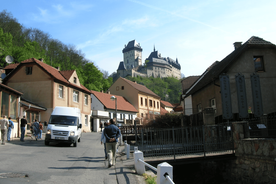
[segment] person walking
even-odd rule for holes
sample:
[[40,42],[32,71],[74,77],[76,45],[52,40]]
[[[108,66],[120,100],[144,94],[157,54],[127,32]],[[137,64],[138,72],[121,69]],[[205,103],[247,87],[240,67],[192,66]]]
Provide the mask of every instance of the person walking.
[[4,115],[3,118],[2,120],[1,118],[1,133],[2,145],[5,145],[5,141],[7,129],[9,123],[7,118],[8,117]]
[[43,126],[40,120],[39,124],[39,128],[40,132],[38,138],[38,139],[42,139]]
[[7,137],[7,141],[10,142],[10,138],[12,129],[14,128],[14,124],[12,120],[11,121],[11,117],[7,118],[9,119],[8,122],[9,120],[8,130]]
[[35,118],[35,123],[34,121],[33,125],[34,136],[36,140],[37,141],[40,131],[39,126],[39,124]]
[[21,130],[21,134],[20,141],[24,142],[25,131],[25,127],[27,123],[27,119],[26,121],[25,116],[23,116],[23,118],[21,120],[21,126],[20,124]]
[[[106,129],[103,129],[101,137],[101,144],[105,143],[104,144],[104,149],[105,155],[105,159],[107,159],[107,155],[106,146],[106,139],[104,134],[104,130]],[[109,125],[108,122],[105,122],[104,125],[104,127],[107,127]]]
[[106,140],[106,147],[108,155],[108,166],[110,167],[115,165],[116,155],[116,146],[119,138],[121,134],[120,129],[116,126],[114,121],[112,120],[114,119],[110,119],[109,124],[111,125],[109,125],[105,128],[104,133]]

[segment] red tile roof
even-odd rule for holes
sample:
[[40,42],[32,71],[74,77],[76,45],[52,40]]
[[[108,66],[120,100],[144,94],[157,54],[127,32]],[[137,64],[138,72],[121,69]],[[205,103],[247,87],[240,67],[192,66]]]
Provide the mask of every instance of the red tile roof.
[[22,95],[23,93],[16,90],[8,86],[1,83],[0,84],[0,88],[4,88],[4,89],[12,91],[14,93],[19,94],[17,95]]
[[16,67],[20,64],[18,63],[14,64],[10,64],[5,67],[4,70],[11,69],[17,68]]
[[170,113],[162,107],[160,107],[160,114],[162,115],[166,115],[164,114]]
[[174,107],[171,103],[166,101],[160,100],[160,103],[167,107],[169,107],[173,108]]
[[113,95],[114,96],[117,98],[117,110],[123,111],[138,112],[134,106],[127,101],[124,97],[116,95],[109,94],[100,92],[94,91],[91,90],[90,92],[95,95],[96,98],[108,109],[115,109],[115,101],[113,101],[110,99]]
[[64,71],[60,71],[61,75],[62,74],[68,81],[72,75],[73,74],[75,70],[68,70]]
[[125,81],[133,87],[139,91],[153,96],[160,98],[160,97],[145,86],[140,84],[138,84],[136,83],[121,77],[120,78]]

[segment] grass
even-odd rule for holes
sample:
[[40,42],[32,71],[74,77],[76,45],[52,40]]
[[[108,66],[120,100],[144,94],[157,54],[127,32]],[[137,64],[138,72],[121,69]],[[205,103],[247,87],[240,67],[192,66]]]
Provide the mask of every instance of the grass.
[[147,174],[143,174],[144,177],[147,184],[156,184],[156,176],[152,176]]

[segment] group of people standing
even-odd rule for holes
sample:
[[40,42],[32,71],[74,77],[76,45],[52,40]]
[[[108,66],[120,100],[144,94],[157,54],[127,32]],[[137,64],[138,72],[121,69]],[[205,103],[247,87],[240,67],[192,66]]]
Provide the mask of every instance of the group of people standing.
[[[32,138],[34,137],[37,141],[37,139],[41,139],[42,137],[43,126],[42,123],[37,121],[37,119],[35,119],[34,123],[30,124],[29,125],[30,125],[30,129],[32,134],[31,136]],[[26,118],[25,120],[25,116],[23,116],[23,118],[21,120],[21,136],[20,141],[24,142],[25,132],[25,128],[26,124],[28,124]]]
[[120,130],[116,125],[113,119],[110,119],[109,122],[104,124],[104,128],[102,132],[101,140],[101,144],[105,143],[104,144],[105,159],[108,159],[108,166],[110,167],[115,165],[116,159],[116,154],[118,139],[120,138],[121,134]]
[[7,120],[7,115],[6,117],[4,114],[3,119],[1,119],[1,137],[2,143],[0,144],[5,145],[6,133],[7,135],[7,141],[9,142],[10,140],[11,132],[14,127],[14,124],[10,116]]
[[[6,139],[9,143],[11,139],[11,134],[13,127],[14,129],[14,124],[10,116],[7,120],[7,116],[5,115],[4,114],[3,119],[0,120],[1,124],[1,135],[2,145],[5,145]],[[42,123],[35,120],[35,122],[31,124],[30,125],[29,123],[32,134],[32,138],[34,136],[35,140],[43,138],[42,137],[43,126]],[[25,132],[25,128],[27,124],[28,124],[26,118],[25,120],[25,116],[23,116],[23,117],[21,120],[21,126],[20,124],[21,130],[21,134],[20,141],[24,142]]]

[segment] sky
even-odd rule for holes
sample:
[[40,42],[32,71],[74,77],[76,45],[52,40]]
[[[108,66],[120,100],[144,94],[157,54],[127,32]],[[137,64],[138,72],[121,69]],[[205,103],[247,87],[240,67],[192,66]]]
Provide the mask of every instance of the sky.
[[192,0],[105,0],[0,0],[0,11],[6,10],[26,28],[36,28],[44,32],[49,34],[51,38],[56,39],[67,45],[73,45],[83,53],[87,59],[94,63],[101,70],[105,70],[110,74],[117,71],[120,61],[123,61],[123,55],[122,51],[124,47],[129,41],[136,40],[141,46],[143,50],[142,55],[142,59],[143,63],[153,50],[154,46],[163,57],[169,57],[175,60],[177,57],[181,67],[181,71],[186,77],[196,75],[201,75],[213,62],[222,60],[234,50],[233,42],[246,42],[250,37],[255,36],[259,37],[276,44],[275,24],[276,16],[275,10],[276,4],[276,0]]

